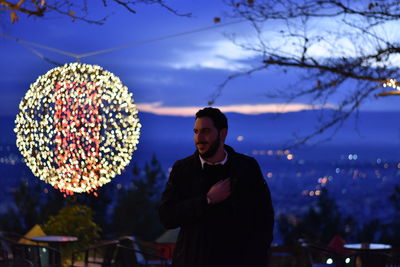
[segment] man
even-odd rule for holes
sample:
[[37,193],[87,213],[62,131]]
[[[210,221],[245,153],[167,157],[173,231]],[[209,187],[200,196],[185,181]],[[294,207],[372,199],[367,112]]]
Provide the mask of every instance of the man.
[[208,107],[197,111],[194,128],[194,140],[197,150],[193,155],[176,162],[173,167],[160,204],[159,213],[162,224],[168,229],[181,227],[173,259],[173,267],[256,267],[267,266],[268,251],[272,238],[274,219],[274,214],[269,190],[258,165],[255,159],[235,152],[232,148],[224,144],[228,131],[228,125],[226,117],[219,109]]

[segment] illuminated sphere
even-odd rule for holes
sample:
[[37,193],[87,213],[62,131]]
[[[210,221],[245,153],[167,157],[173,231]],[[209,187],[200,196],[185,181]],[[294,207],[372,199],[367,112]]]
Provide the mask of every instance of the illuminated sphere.
[[15,130],[17,138],[16,143],[28,166],[32,170],[33,174],[66,194],[89,192],[93,192],[101,186],[109,182],[128,165],[139,141],[140,130],[141,126],[137,114],[138,113],[131,94],[118,77],[96,65],[72,63],[50,70],[44,75],[39,77],[31,86],[19,105],[20,111],[17,116]]

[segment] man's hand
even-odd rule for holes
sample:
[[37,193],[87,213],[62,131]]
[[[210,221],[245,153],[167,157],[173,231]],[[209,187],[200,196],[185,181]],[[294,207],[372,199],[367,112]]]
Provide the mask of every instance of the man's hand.
[[224,180],[220,181],[211,187],[207,194],[208,204],[215,204],[221,202],[229,197],[231,193],[231,183],[229,178]]

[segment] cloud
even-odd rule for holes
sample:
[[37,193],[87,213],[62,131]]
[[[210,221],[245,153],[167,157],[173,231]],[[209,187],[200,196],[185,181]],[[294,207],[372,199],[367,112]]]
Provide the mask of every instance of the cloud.
[[172,76],[168,75],[163,75],[149,74],[147,75],[135,76],[131,77],[131,80],[136,83],[139,82],[147,84],[156,85],[165,85],[167,86],[172,85],[176,86],[177,85],[181,85],[182,83],[181,81]]
[[177,69],[217,69],[233,71],[243,70],[250,66],[242,61],[251,59],[258,55],[255,52],[246,50],[236,45],[228,40],[218,40],[220,41],[197,44],[195,50],[185,51],[179,51],[178,60],[171,62],[167,66]]
[[[295,112],[305,110],[310,110],[326,108],[331,109],[336,108],[332,105],[310,105],[299,103],[276,103],[272,104],[240,104],[236,105],[216,106],[218,108],[223,112],[233,112],[250,115],[254,115],[266,113],[280,113]],[[190,106],[184,107],[162,106],[162,102],[156,102],[152,103],[138,103],[137,106],[138,110],[142,112],[147,112],[160,115],[185,116],[194,116],[197,111],[204,107],[200,106]]]

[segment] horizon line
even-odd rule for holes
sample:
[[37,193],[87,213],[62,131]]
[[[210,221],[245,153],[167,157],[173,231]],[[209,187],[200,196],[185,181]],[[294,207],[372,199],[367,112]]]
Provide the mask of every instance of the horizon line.
[[[276,103],[272,104],[245,104],[212,106],[218,108],[224,113],[228,113],[232,112],[247,115],[256,115],[270,113],[282,113],[297,112],[307,110],[332,109],[336,108],[332,105],[327,104],[325,105],[311,105],[300,103]],[[136,103],[137,109],[141,112],[146,112],[158,115],[162,115],[181,116],[185,117],[194,116],[198,110],[204,108],[204,106],[163,106],[161,102],[154,102],[152,103]]]

